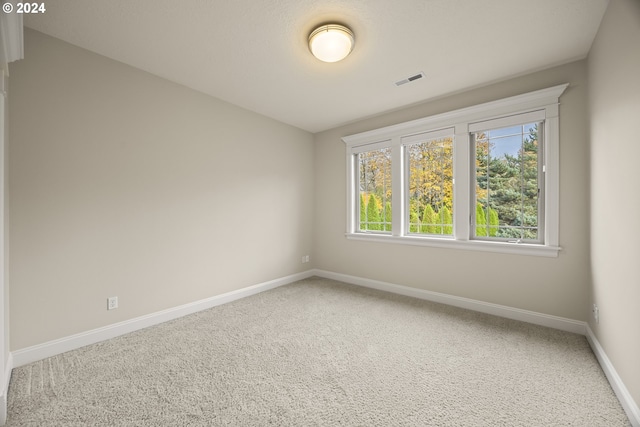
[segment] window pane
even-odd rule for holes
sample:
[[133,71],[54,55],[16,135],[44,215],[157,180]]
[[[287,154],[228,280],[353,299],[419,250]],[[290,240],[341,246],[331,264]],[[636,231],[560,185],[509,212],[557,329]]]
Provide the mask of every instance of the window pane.
[[453,137],[446,137],[422,142],[406,146],[409,164],[408,191],[408,229],[409,233],[453,236]]
[[358,154],[359,174],[359,231],[390,232],[392,223],[391,200],[392,191],[391,180],[391,148],[384,148]]
[[539,145],[539,133],[542,123],[531,123],[520,126],[512,127],[474,133],[476,152],[476,196],[475,219],[475,237],[532,240],[539,241],[539,163],[538,159]]

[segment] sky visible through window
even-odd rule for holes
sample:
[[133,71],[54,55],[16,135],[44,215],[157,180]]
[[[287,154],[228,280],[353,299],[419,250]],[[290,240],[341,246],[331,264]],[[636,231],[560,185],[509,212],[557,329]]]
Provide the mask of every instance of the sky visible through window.
[[505,156],[505,154],[514,157],[518,156],[522,147],[523,143],[526,139],[535,139],[535,135],[534,130],[537,123],[528,124],[486,131],[487,138],[490,139],[493,144],[491,147],[491,156],[495,158],[500,158]]

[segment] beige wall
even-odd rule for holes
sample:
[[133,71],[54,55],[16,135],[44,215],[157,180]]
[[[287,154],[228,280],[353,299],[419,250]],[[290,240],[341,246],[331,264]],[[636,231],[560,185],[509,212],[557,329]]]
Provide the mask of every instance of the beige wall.
[[[11,351],[307,270],[309,264],[301,264],[301,256],[311,252],[313,216],[313,135],[231,105],[28,29],[25,33],[25,59],[11,64],[10,140],[9,158],[11,309]],[[118,295],[120,309],[106,311],[106,298]]]
[[[588,151],[586,61],[582,61],[507,81],[354,123],[316,135],[315,158],[317,195],[315,248],[316,267],[340,273],[379,280],[579,320],[585,320],[589,282],[588,257],[589,251],[588,224]],[[560,244],[563,249],[558,258],[548,258],[356,241],[345,239],[346,199],[345,145],[340,138],[352,134],[552,86],[564,83],[571,83],[560,100],[561,175]]]
[[638,132],[638,123],[640,116],[640,0],[612,0],[597,35],[588,59],[591,124],[591,260],[593,279],[590,302],[598,304],[601,319],[597,324],[590,318],[590,326],[637,404],[640,405],[640,250],[638,243],[640,232],[640,191],[638,183],[638,161],[640,157],[640,139]]

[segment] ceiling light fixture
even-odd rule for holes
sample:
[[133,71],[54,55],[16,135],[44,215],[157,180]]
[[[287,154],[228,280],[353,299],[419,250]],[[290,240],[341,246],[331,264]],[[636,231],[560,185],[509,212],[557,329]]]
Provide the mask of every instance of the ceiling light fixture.
[[311,53],[320,60],[326,62],[336,62],[345,58],[353,49],[355,42],[355,38],[353,32],[348,28],[344,26],[336,24],[323,25],[315,29],[309,36],[308,42]]

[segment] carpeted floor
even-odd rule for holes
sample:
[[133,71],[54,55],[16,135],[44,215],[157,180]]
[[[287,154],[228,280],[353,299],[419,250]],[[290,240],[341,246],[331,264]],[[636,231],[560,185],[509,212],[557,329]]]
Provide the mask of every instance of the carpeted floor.
[[10,384],[7,426],[359,426],[627,426],[631,425],[583,336],[322,279],[311,278],[173,321],[15,369]]

